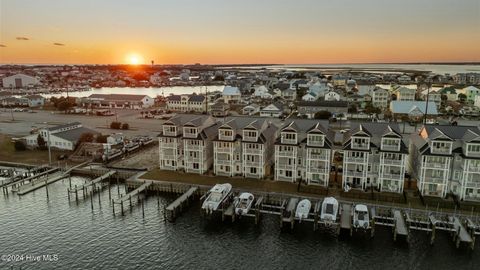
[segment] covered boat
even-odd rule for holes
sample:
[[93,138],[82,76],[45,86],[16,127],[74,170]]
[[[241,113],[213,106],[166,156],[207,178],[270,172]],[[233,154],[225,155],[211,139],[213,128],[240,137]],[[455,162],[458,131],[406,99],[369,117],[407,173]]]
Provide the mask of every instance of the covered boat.
[[365,229],[365,230],[370,228],[370,221],[368,209],[366,205],[361,204],[357,204],[354,208],[353,219],[353,226],[357,229]]
[[202,209],[206,210],[208,212],[212,212],[217,210],[219,206],[229,194],[232,188],[231,184],[227,183],[223,184],[216,184],[209,192],[207,197],[203,203],[202,205]]
[[243,215],[248,213],[254,200],[254,195],[250,193],[244,192],[245,193],[241,193],[240,196],[235,199],[235,213],[238,215]]
[[307,199],[303,199],[298,203],[295,214],[295,217],[300,219],[301,220],[307,218],[310,211],[311,206],[311,202]]
[[334,222],[337,220],[338,211],[339,207],[338,201],[334,198],[332,197],[328,197],[324,199],[322,203],[320,219],[323,221]]

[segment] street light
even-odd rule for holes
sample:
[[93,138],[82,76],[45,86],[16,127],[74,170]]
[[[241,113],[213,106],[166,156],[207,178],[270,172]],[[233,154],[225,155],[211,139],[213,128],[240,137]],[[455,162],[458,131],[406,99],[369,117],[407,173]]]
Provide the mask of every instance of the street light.
[[51,165],[51,155],[50,140],[50,133],[48,129],[48,122],[44,122],[45,126],[46,124],[47,140],[48,153],[49,157],[49,165]]

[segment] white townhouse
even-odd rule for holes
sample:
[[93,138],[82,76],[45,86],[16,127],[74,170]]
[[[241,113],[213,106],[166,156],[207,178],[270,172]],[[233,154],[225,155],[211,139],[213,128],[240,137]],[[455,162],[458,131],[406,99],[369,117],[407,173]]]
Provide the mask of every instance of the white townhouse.
[[192,94],[190,95],[171,95],[166,98],[166,108],[173,111],[186,113],[189,112],[207,112],[207,100],[205,96],[201,95]]
[[179,114],[164,122],[162,126],[162,131],[159,137],[159,163],[160,169],[167,170],[177,170],[184,169],[188,172],[204,173],[209,167],[208,162],[211,155],[211,149],[209,137],[211,132],[210,127],[215,125],[215,122],[211,116],[207,115],[200,115]]
[[402,87],[399,87],[394,90],[394,94],[396,95],[397,101],[415,101],[416,90],[414,89],[409,88],[401,86]]
[[373,186],[380,191],[385,192],[392,192],[399,193],[403,192],[405,169],[408,152],[406,147],[402,141],[402,137],[397,124],[377,123],[362,123],[345,134],[343,148],[344,155],[343,162],[342,185],[347,190],[351,188],[365,190]]
[[273,154],[272,147],[276,130],[276,127],[266,119],[249,117],[228,117],[225,121],[218,129],[218,135],[214,141],[214,174],[218,175],[231,176],[241,175],[245,177],[256,178],[262,178],[268,175],[271,166]]
[[454,126],[432,125],[425,125],[417,134],[413,134],[410,139],[409,172],[418,179],[418,187],[421,194],[425,196],[446,197],[448,193],[452,193],[458,196],[462,200],[469,200],[480,201],[480,131],[477,127],[469,126]]
[[303,179],[306,184],[318,185],[327,187],[329,180],[330,165],[332,157],[331,151],[332,141],[327,135],[328,131],[328,123],[324,121],[298,119],[289,121],[280,129],[275,146],[275,180],[280,181],[296,182]]
[[236,104],[240,102],[241,100],[241,93],[238,87],[229,86],[225,86],[222,92],[222,96],[224,100],[225,103],[230,104]]
[[370,91],[370,94],[372,98],[372,104],[374,107],[381,108],[385,109],[388,108],[388,104],[390,99],[390,95],[388,90],[378,87],[377,87]]

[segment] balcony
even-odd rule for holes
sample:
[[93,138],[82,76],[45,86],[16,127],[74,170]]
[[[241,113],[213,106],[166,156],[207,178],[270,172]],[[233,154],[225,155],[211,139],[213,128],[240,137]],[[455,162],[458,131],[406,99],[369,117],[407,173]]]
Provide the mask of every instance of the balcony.
[[323,147],[324,145],[323,139],[322,141],[309,140],[307,143],[308,146],[319,147]]
[[161,148],[165,148],[176,149],[178,148],[178,144],[174,142],[169,143],[163,142],[161,142],[160,145]]
[[244,149],[243,153],[248,154],[259,155],[263,155],[263,150],[259,149],[254,149],[244,148]]
[[175,130],[175,132],[171,131],[164,130],[163,135],[166,136],[176,137],[178,134]]
[[427,163],[423,163],[423,166],[426,168],[445,169],[447,169],[449,168],[446,168],[445,163],[435,163],[425,162]]
[[310,167],[307,172],[310,173],[319,173],[323,174],[331,172],[329,170],[322,168],[314,168]]
[[201,151],[203,150],[203,146],[199,145],[192,145],[186,144],[184,150],[185,148],[185,151],[191,150],[196,151]]
[[465,184],[465,188],[469,188],[480,189],[480,182],[472,181],[467,181]]
[[198,134],[197,133],[185,132],[184,131],[183,137],[186,138],[197,138]]
[[327,155],[325,154],[320,154],[310,153],[310,159],[321,160],[327,160]]
[[466,156],[471,157],[480,157],[480,152],[478,152],[468,151],[468,155]]
[[297,156],[295,156],[293,151],[276,151],[276,156],[281,157],[287,157],[294,158]]
[[216,159],[215,162],[216,165],[231,165],[232,163],[232,161],[230,160]]
[[382,145],[381,150],[388,151],[399,151],[400,149],[399,145]]
[[350,157],[346,157],[345,160],[345,162],[350,163],[366,163],[367,161],[367,159],[365,158],[360,158]]
[[344,175],[350,177],[365,177],[364,172],[350,171],[346,170],[348,171],[344,171]]
[[470,172],[480,173],[480,166],[473,166],[471,165],[469,166],[467,171]]
[[215,148],[215,152],[220,153],[227,153],[229,154],[234,152],[234,149],[232,148],[217,148],[219,147]]
[[403,178],[403,177],[400,173],[396,174],[384,173],[382,178],[386,179],[397,180],[402,180]]
[[186,156],[184,159],[185,163],[203,163],[203,160],[198,157],[192,157]]
[[276,168],[281,169],[293,169],[295,165],[296,164],[291,163],[293,164],[283,163],[276,163],[275,166]]
[[424,176],[424,182],[430,184],[439,184],[443,185],[447,180],[441,177],[434,177],[428,176]]
[[175,157],[175,155],[162,155],[161,158],[163,160],[177,160],[179,159],[178,157],[180,156]]
[[383,159],[383,163],[387,165],[392,165],[401,166],[402,164],[402,160],[397,160],[387,159]]
[[248,167],[261,167],[264,165],[259,161],[244,161],[244,165]]

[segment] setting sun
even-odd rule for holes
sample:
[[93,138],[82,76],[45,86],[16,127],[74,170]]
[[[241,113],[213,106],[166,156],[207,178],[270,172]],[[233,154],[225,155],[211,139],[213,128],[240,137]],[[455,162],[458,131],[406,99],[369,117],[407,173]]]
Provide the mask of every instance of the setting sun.
[[133,65],[138,65],[142,63],[143,62],[143,58],[140,55],[136,54],[131,54],[127,56],[127,60],[128,64]]

